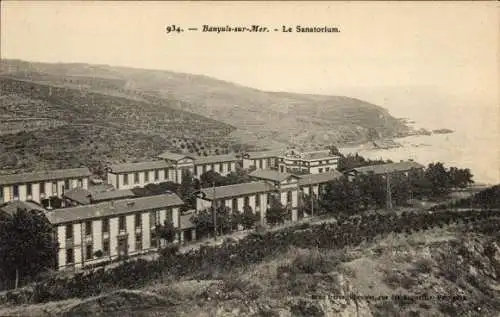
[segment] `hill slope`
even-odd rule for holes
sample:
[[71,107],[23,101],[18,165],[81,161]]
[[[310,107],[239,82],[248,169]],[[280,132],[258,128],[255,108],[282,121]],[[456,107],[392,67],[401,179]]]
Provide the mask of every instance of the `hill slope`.
[[162,100],[176,101],[169,103],[169,107],[202,115],[237,127],[232,136],[234,141],[261,146],[272,144],[310,144],[314,145],[356,143],[375,138],[390,137],[407,134],[408,128],[401,121],[391,116],[386,109],[361,100],[340,96],[311,95],[262,91],[199,75],[194,75],[163,71],[81,64],[55,64],[31,63],[13,60],[3,60],[0,70],[0,74],[20,78],[84,89],[156,103]]
[[0,123],[0,165],[1,169],[27,170],[49,168],[66,168],[86,165],[98,170],[102,164],[129,160],[150,159],[161,151],[178,149],[200,154],[206,151],[225,147],[224,139],[235,127],[204,117],[170,107],[171,99],[155,103],[70,88],[1,77],[0,82]]

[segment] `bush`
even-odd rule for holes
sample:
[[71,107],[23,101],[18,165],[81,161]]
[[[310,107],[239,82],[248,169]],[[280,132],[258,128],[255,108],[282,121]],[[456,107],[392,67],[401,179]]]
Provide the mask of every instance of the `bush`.
[[419,259],[415,264],[415,268],[417,272],[428,274],[428,273],[432,272],[433,264],[431,260],[429,259]]

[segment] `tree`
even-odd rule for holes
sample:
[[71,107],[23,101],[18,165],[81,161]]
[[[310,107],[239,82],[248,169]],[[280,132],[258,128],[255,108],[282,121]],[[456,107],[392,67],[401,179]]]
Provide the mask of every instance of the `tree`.
[[244,229],[251,229],[259,220],[258,215],[254,214],[252,209],[249,205],[245,205],[243,209],[243,213],[241,215],[240,222]]
[[462,169],[455,167],[450,167],[449,171],[448,171],[450,183],[451,186],[457,188],[465,188],[470,185],[474,183],[473,178],[473,176],[470,170],[466,168],[467,169]]
[[359,189],[356,188],[353,183],[349,181],[346,177],[342,177],[326,184],[324,192],[320,195],[320,203],[321,207],[327,212],[340,212],[351,213],[355,211],[359,208],[360,202],[359,195]]
[[287,215],[286,209],[276,197],[271,196],[270,202],[270,206],[266,213],[266,220],[269,224],[273,225],[280,224],[284,223],[285,220]]
[[195,179],[190,171],[184,170],[182,180],[177,192],[182,199],[186,203],[181,207],[181,211],[183,211],[196,208],[196,198],[194,194],[196,191],[200,189],[200,185],[196,179]]
[[177,229],[176,229],[171,221],[165,220],[163,225],[160,224],[156,226],[156,228],[155,232],[156,232],[158,237],[161,239],[165,240],[167,243],[171,243],[175,240],[177,232]]
[[450,183],[450,177],[444,166],[444,164],[440,162],[436,162],[438,163],[433,163],[429,164],[425,172],[425,178],[427,179],[428,183],[431,187],[431,196],[441,196],[449,193],[451,181]]
[[55,261],[58,249],[58,245],[54,238],[54,234],[53,227],[45,216],[37,211],[30,211],[23,209],[19,209],[16,213],[0,222],[0,269],[5,277],[10,281],[14,281],[16,289],[20,283],[21,279],[27,281],[45,270],[55,268]]
[[211,187],[215,185],[216,187],[221,186],[227,185],[227,181],[226,181],[225,177],[214,171],[213,170],[209,170],[201,175],[200,178],[200,184],[202,188],[206,188]]

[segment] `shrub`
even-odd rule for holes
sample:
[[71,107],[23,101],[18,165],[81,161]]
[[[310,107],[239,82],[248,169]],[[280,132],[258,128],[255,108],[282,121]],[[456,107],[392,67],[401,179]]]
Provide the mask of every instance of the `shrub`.
[[430,259],[422,258],[424,259],[419,259],[415,264],[415,268],[417,271],[418,272],[427,274],[431,272],[432,272],[433,264],[431,260]]

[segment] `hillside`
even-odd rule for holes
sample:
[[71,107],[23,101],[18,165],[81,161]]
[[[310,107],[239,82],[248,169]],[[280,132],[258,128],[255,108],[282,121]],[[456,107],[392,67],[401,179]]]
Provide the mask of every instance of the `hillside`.
[[139,316],[143,317],[164,316],[192,317],[207,316],[227,317],[246,316],[328,317],[339,316],[351,317],[476,316],[497,316],[500,309],[500,242],[498,232],[499,219],[494,212],[482,212],[407,215],[399,218],[373,216],[343,223],[304,224],[264,234],[252,234],[238,241],[227,241],[220,247],[206,246],[201,250],[164,258],[157,263],[133,261],[111,272],[97,271],[65,282],[63,277],[55,278],[31,288],[0,295],[0,315],[17,316]]
[[3,77],[0,80],[0,123],[0,167],[4,170],[27,170],[49,168],[66,168],[86,165],[98,170],[102,164],[125,161],[148,159],[165,150],[179,150],[203,155],[207,152],[228,150],[225,139],[234,127],[211,119],[171,107],[172,100],[165,100],[155,103],[89,91]]
[[147,101],[157,105],[167,101],[169,107],[198,114],[238,128],[231,133],[233,142],[261,146],[294,144],[299,145],[308,144],[315,145],[357,143],[376,138],[387,138],[408,133],[408,127],[399,120],[391,116],[386,109],[361,100],[340,96],[328,96],[262,91],[203,76],[153,70],[134,69],[130,68],[80,64],[55,64],[31,63],[13,60],[3,60],[0,70],[0,75],[23,79],[88,90],[114,96],[125,96],[134,100]]

